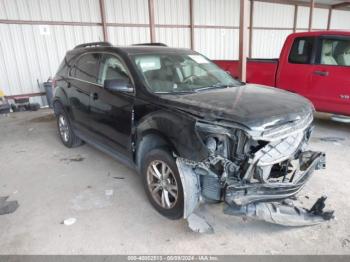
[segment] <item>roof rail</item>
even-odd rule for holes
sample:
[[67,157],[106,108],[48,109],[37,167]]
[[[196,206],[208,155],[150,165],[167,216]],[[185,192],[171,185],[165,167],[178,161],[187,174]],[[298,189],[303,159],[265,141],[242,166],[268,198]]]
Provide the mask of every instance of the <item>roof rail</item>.
[[156,43],[144,43],[134,44],[131,46],[160,46],[167,47],[167,45],[163,43],[158,42]]
[[92,47],[107,46],[112,46],[112,44],[108,42],[89,42],[91,43],[86,43],[75,46],[74,50],[75,49],[81,48]]

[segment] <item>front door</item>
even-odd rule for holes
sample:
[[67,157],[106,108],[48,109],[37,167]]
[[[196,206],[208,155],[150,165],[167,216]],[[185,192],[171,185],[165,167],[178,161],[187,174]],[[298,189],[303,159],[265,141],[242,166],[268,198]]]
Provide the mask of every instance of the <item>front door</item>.
[[350,115],[350,37],[325,37],[320,39],[319,44],[319,56],[317,59],[317,63],[313,66],[312,79],[310,88],[312,92],[316,109],[320,111],[336,113],[346,115]]
[[90,98],[90,120],[91,128],[97,139],[104,144],[114,148],[124,155],[131,157],[132,153],[131,137],[132,119],[134,99],[134,93],[112,92],[104,89],[104,80],[122,79],[126,79],[130,80],[131,78],[125,65],[121,59],[114,55],[106,54],[101,58],[99,77],[98,81],[99,85],[92,88]]

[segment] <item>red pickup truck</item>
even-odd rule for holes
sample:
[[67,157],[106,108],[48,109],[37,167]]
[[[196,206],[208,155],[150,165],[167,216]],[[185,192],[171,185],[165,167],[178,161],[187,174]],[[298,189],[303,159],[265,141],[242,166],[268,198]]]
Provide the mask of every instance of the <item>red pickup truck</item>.
[[[350,116],[350,32],[342,31],[319,31],[313,32],[294,33],[288,36],[281,52],[279,59],[248,59],[247,66],[247,82],[272,86],[294,92],[306,97],[312,101],[317,111],[345,115]],[[236,77],[238,76],[238,61],[228,60],[216,60],[215,63]]]

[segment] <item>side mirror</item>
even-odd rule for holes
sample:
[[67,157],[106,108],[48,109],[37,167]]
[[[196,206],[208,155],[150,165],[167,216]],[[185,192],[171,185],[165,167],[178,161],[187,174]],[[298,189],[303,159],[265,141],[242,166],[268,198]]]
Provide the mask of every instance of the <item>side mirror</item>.
[[109,91],[116,93],[117,92],[132,93],[134,90],[129,80],[125,79],[113,79],[111,80],[105,80],[104,83],[104,88]]

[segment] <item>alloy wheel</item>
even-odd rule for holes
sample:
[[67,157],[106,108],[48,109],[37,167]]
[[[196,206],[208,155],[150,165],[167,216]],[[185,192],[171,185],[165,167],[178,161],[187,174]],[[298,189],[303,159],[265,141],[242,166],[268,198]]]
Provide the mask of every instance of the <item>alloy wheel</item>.
[[149,165],[147,169],[147,181],[148,189],[152,197],[157,204],[163,208],[170,209],[174,207],[178,199],[179,192],[177,183],[173,172],[169,166],[165,162],[158,160],[153,160]]
[[59,115],[58,123],[60,135],[64,142],[68,142],[69,140],[69,129],[67,120],[65,116],[61,114],[62,115]]

